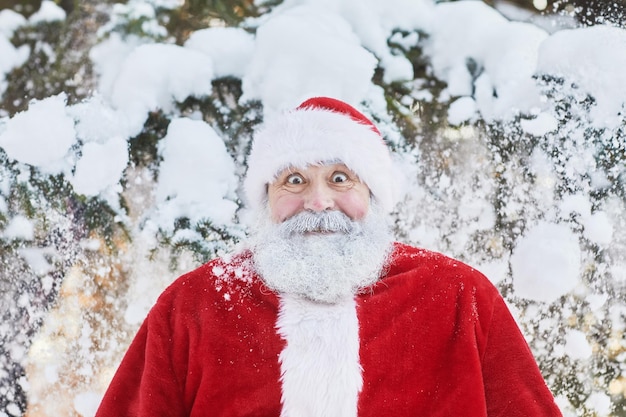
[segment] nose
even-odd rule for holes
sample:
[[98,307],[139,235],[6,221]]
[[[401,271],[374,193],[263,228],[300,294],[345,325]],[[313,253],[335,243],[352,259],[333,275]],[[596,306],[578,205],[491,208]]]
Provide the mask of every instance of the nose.
[[310,184],[305,194],[304,209],[319,212],[333,209],[335,208],[335,204],[332,191],[325,182],[315,182]]

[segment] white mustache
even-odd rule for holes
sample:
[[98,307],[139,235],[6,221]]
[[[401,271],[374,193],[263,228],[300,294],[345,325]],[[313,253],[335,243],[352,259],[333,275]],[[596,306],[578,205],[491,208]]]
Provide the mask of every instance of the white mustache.
[[358,223],[353,221],[346,215],[340,211],[332,211],[316,212],[304,211],[297,214],[280,224],[280,230],[284,235],[289,236],[295,234],[303,234],[311,232],[328,232],[349,234],[358,228]]

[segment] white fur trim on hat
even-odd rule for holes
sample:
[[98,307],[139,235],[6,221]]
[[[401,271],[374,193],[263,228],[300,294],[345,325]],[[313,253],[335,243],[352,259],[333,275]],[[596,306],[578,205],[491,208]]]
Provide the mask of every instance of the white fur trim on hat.
[[[273,181],[280,172],[289,167],[298,167],[303,168],[310,165],[333,161],[341,162],[357,174],[361,180],[368,186],[374,199],[388,212],[392,211],[396,202],[397,179],[389,150],[374,125],[357,112],[369,124],[361,123],[347,113],[324,107],[315,107],[315,98],[305,102],[310,104],[279,115],[267,121],[255,135],[248,161],[248,168],[244,186],[250,208],[259,209],[267,200],[267,185]],[[356,111],[345,103],[326,98],[320,99],[340,103],[342,108],[349,108]]]

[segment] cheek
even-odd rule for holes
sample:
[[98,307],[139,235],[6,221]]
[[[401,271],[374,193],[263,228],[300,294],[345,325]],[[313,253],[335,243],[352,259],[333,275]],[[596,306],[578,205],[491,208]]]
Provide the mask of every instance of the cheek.
[[343,194],[337,202],[338,207],[353,220],[359,220],[366,216],[369,210],[369,192],[365,193],[359,192],[351,192]]
[[303,207],[303,200],[299,195],[287,194],[278,197],[270,201],[270,208],[272,219],[275,222],[279,223],[287,219],[301,211]]

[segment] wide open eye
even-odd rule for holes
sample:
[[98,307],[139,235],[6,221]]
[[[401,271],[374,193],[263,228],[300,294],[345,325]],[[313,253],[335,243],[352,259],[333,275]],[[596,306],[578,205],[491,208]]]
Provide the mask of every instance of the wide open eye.
[[296,173],[292,174],[290,174],[286,179],[286,183],[294,185],[299,185],[304,183],[304,179],[300,174]]
[[347,174],[338,171],[338,172],[333,173],[332,178],[333,179],[331,179],[333,183],[342,183],[346,182],[349,178]]

